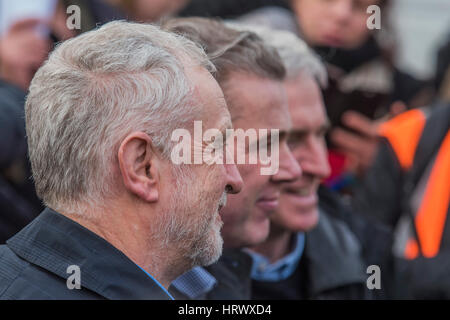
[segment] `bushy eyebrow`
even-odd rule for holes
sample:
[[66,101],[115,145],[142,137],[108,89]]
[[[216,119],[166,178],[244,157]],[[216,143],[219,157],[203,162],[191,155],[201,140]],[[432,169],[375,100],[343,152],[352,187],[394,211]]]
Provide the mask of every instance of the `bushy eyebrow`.
[[[307,129],[301,130],[303,129],[294,129],[290,131],[289,135],[292,136],[298,136],[307,134],[307,133],[311,131]],[[321,132],[325,133],[329,131],[331,127],[331,125],[329,121],[326,121],[325,123],[318,128],[317,132]]]
[[281,141],[287,138],[288,136],[288,131],[283,130],[279,130],[279,140]]

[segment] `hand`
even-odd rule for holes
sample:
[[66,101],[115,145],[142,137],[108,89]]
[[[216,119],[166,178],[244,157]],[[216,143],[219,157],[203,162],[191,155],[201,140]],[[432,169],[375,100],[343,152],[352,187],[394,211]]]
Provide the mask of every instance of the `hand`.
[[37,26],[46,23],[38,19],[24,19],[16,22],[11,27],[0,39],[0,77],[5,80],[20,87],[26,91],[36,70],[40,67],[45,60],[50,50],[50,41],[41,37],[36,31]]
[[376,153],[378,142],[378,129],[381,124],[396,115],[406,110],[406,106],[401,102],[394,102],[391,107],[389,114],[378,120],[374,121],[355,111],[348,111],[343,114],[342,121],[345,126],[357,132],[357,133],[352,132],[343,128],[337,128],[333,129],[330,135],[331,140],[348,158],[347,169],[359,175],[363,175],[371,165]]

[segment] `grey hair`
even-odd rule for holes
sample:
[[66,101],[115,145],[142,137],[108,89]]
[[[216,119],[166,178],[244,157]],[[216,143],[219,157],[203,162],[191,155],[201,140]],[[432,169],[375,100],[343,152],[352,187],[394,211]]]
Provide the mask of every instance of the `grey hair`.
[[264,41],[256,34],[248,30],[236,30],[225,25],[222,21],[209,18],[190,17],[186,18],[176,18],[170,19],[162,23],[162,28],[169,31],[185,36],[202,46],[210,59],[218,70],[213,74],[218,82],[222,85],[227,80],[229,75],[233,72],[244,72],[261,77],[279,81],[285,80],[286,72],[282,62],[277,52],[274,48],[265,45]]
[[66,213],[81,214],[95,206],[101,206],[107,197],[118,193],[112,184],[118,173],[117,154],[120,144],[127,135],[134,131],[142,131],[149,135],[155,148],[160,151],[163,157],[168,158],[173,144],[170,139],[172,130],[182,127],[201,111],[193,96],[193,88],[186,76],[185,67],[201,65],[213,73],[214,68],[201,48],[186,38],[164,31],[153,25],[115,21],[60,44],[36,74],[31,84],[25,107],[27,135],[31,165],[37,193],[47,206]]
[[275,48],[282,60],[287,73],[287,79],[295,79],[301,74],[305,74],[314,78],[319,84],[323,88],[327,86],[328,78],[325,66],[321,61],[318,55],[313,52],[306,43],[295,34],[289,31],[278,30],[262,26],[229,21],[226,25],[240,31],[250,31],[256,33],[266,44]]

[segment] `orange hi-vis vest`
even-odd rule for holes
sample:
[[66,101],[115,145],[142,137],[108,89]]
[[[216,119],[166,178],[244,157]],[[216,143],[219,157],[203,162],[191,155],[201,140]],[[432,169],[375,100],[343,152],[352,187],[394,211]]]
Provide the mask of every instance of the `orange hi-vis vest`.
[[[440,251],[449,208],[450,196],[450,131],[448,129],[439,148],[427,166],[408,198],[409,214],[403,213],[397,224],[394,236],[394,254],[409,259],[415,259],[421,254],[427,258],[435,257]],[[417,149],[430,114],[417,108],[404,113],[383,124],[380,128],[379,132],[382,137],[386,138],[393,150],[400,166],[405,175],[411,170],[415,162]]]

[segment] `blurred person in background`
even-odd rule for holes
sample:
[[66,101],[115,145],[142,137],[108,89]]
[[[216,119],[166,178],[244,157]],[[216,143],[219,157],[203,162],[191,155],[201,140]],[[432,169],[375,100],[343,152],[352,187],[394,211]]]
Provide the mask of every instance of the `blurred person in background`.
[[42,210],[43,206],[35,193],[35,189],[31,177],[30,165],[27,156],[27,147],[25,135],[24,110],[24,100],[30,82],[36,71],[46,59],[55,42],[67,39],[75,35],[77,30],[69,30],[66,25],[66,16],[65,9],[61,3],[56,1],[33,1],[16,2],[1,1],[0,18],[1,22],[0,39],[0,244],[4,242],[28,223]]
[[393,280],[393,297],[423,299],[450,299],[448,271],[450,267],[450,221],[448,217],[450,210],[450,103],[437,101],[432,107],[410,110],[383,124],[380,129],[382,140],[374,163],[366,175],[361,188],[357,190],[354,199],[354,207],[374,221],[381,222],[391,228],[393,236],[392,248]]
[[[332,169],[331,175],[327,181],[327,185],[338,190],[351,190],[354,186],[354,178],[363,175],[372,162],[377,146],[377,126],[391,114],[396,114],[408,108],[416,107],[428,102],[428,96],[423,89],[426,84],[399,70],[393,64],[394,49],[392,40],[388,39],[389,27],[387,23],[389,10],[388,0],[290,0],[290,11],[279,7],[272,7],[259,9],[240,18],[243,22],[270,26],[295,32],[309,44],[327,63],[329,83],[324,92],[325,104],[332,128],[328,137],[329,157]],[[381,30],[368,30],[367,21],[370,15],[366,10],[371,5],[378,5],[381,10]]]
[[[440,112],[432,111],[430,107],[423,107],[416,110],[410,111],[380,126],[378,134],[381,139],[381,143],[377,152],[378,161],[374,163],[363,183],[361,189],[357,191],[354,203],[357,208],[392,228],[396,225],[403,204],[400,199],[403,193],[401,185],[404,178],[400,178],[412,169],[415,156],[421,157],[416,151],[422,135],[426,135],[427,131],[431,131],[432,126],[424,132],[425,125],[432,114],[444,115],[442,106]],[[449,61],[450,43],[448,39],[437,52],[437,60],[435,86],[437,94],[435,98],[434,106],[444,105],[450,100],[447,94],[450,87],[450,68]],[[439,140],[446,131],[446,119],[441,127],[436,127],[436,138],[430,138]],[[425,142],[429,138],[424,136]],[[436,149],[440,141],[437,141]]]
[[78,31],[68,29],[66,22],[67,17],[65,8],[62,2],[55,0],[43,0],[35,1],[27,0],[15,3],[3,0],[0,3],[1,8],[0,17],[2,20],[0,32],[0,77],[2,80],[15,85],[26,91],[34,74],[46,58],[52,47],[57,41],[63,41],[76,35]]
[[[190,38],[204,48],[218,71],[214,74],[223,90],[235,130],[262,129],[279,129],[279,171],[264,175],[260,172],[265,165],[259,160],[255,163],[236,164],[244,182],[241,194],[229,195],[226,206],[222,210],[224,225],[222,231],[225,251],[218,263],[206,268],[197,268],[186,273],[172,283],[171,291],[176,298],[189,299],[250,299],[250,279],[251,259],[240,248],[255,245],[265,240],[269,232],[270,223],[269,218],[279,204],[279,198],[283,186],[294,181],[300,177],[302,172],[287,144],[289,131],[292,126],[288,108],[288,103],[283,83],[285,76],[285,70],[278,54],[273,48],[267,47],[256,34],[246,31],[239,31],[226,27],[222,22],[211,19],[197,18],[180,18],[169,20],[163,24],[163,28]],[[249,157],[251,152],[250,146],[264,140],[250,135],[245,150],[235,149]],[[271,145],[276,145],[273,137],[267,137],[268,149],[272,149]]]

